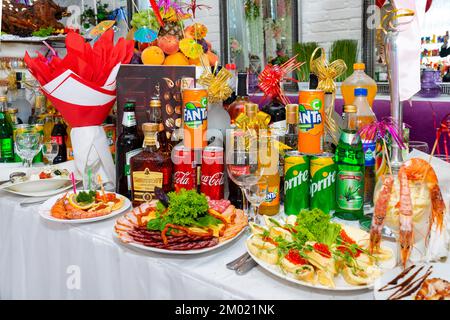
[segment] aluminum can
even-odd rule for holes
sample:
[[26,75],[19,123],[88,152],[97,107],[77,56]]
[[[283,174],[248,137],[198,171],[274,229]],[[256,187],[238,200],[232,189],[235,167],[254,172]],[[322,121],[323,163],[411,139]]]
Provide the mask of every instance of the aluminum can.
[[336,202],[335,198],[336,196],[336,186],[337,168],[334,159],[334,154],[329,153],[325,153],[320,155],[315,155],[311,157],[310,171],[311,175],[310,194],[310,208],[313,209],[317,208],[326,213],[330,213],[335,210]]
[[220,200],[224,198],[224,184],[225,180],[224,173],[224,150],[222,147],[218,147],[208,146],[203,152],[202,160],[201,175],[201,182],[200,191],[207,196],[212,200]]
[[317,90],[306,90],[304,91],[300,91],[299,96],[299,128],[298,151],[307,154],[320,154],[323,152],[324,138],[325,104],[325,95],[323,91]]
[[284,206],[285,214],[290,215],[298,215],[302,209],[309,209],[310,164],[309,156],[298,152],[299,151],[290,151],[285,154],[284,169]]

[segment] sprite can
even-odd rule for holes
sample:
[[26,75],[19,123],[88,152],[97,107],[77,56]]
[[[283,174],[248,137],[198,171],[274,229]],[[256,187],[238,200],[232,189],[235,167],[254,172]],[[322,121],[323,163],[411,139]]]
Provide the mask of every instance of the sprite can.
[[324,153],[324,154],[312,156],[310,168],[311,173],[310,196],[310,205],[311,209],[319,208],[326,213],[330,213],[335,210],[335,201],[337,168],[334,159],[334,155],[330,153]]
[[309,196],[310,174],[309,170],[310,166],[310,160],[308,156],[297,151],[291,151],[286,153],[285,157],[284,170],[285,175],[284,178],[284,204],[285,214],[290,215],[298,215],[301,210],[305,209],[309,209]]

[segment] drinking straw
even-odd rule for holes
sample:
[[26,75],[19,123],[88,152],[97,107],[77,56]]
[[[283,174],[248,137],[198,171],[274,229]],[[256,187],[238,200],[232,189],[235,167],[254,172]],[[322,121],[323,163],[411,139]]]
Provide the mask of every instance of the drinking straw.
[[75,178],[73,171],[70,175],[70,177],[72,182],[73,190],[74,194],[77,194],[77,192]]
[[92,170],[90,167],[88,170],[88,189],[90,192],[91,188],[91,184],[92,174]]

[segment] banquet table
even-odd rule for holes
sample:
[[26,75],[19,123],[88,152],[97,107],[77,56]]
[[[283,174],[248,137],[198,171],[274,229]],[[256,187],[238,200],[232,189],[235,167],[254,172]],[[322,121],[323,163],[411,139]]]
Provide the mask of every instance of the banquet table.
[[225,267],[226,263],[241,255],[244,251],[245,234],[235,241],[215,251],[195,256],[179,255],[166,255],[135,250],[120,244],[113,235],[114,218],[89,224],[70,225],[51,222],[41,218],[38,212],[39,205],[24,208],[18,204],[29,199],[0,191],[0,299],[195,299],[258,299],[265,300],[288,299],[374,299],[372,290],[340,292],[313,289],[300,286],[275,277],[258,266],[245,275],[240,276]]

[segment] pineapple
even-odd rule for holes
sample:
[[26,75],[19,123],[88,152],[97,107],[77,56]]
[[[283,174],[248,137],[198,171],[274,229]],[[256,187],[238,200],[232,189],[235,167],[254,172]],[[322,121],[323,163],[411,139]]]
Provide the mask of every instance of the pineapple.
[[178,40],[184,39],[182,22],[178,21],[164,21],[164,27],[161,27],[159,33],[159,37],[162,37],[168,35],[176,36]]

